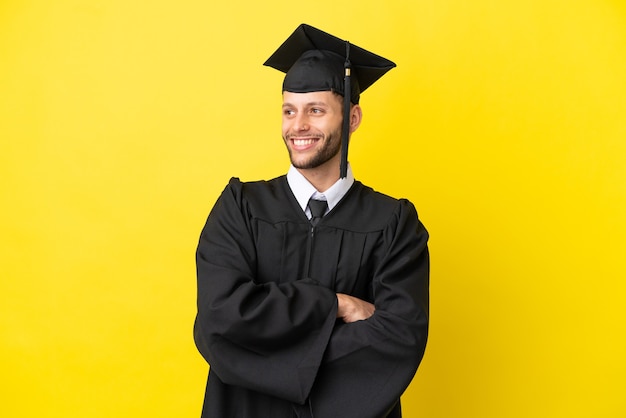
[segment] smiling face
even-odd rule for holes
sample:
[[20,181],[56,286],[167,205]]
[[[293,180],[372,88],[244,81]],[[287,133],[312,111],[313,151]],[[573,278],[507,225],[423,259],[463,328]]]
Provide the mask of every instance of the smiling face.
[[[343,98],[339,95],[329,91],[321,91],[305,93],[294,93],[286,91],[283,93],[282,124],[282,134],[289,153],[292,165],[314,185],[318,191],[323,191],[334,184],[340,177],[340,170],[343,112]],[[362,118],[362,110],[358,104],[352,104],[349,113],[348,135],[352,134],[360,125]]]
[[342,97],[334,93],[327,91],[304,93],[294,93],[285,91],[283,95],[282,120],[282,134],[289,153],[292,165],[297,168],[303,170],[315,169],[333,164],[339,167],[341,143],[342,117]]

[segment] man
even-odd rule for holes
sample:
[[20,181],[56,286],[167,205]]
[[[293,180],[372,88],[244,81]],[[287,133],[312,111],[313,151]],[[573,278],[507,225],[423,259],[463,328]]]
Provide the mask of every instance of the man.
[[283,87],[283,137],[292,162],[288,174],[269,181],[243,183],[233,177],[216,203],[201,234],[197,252],[198,308],[194,331],[196,345],[210,366],[202,417],[279,418],[285,417],[360,418],[401,417],[400,396],[413,378],[425,350],[428,325],[429,256],[427,246],[428,235],[410,202],[385,196],[354,180],[347,158],[347,141],[362,121],[359,94],[396,64],[307,25],[300,25],[265,64],[286,72]]

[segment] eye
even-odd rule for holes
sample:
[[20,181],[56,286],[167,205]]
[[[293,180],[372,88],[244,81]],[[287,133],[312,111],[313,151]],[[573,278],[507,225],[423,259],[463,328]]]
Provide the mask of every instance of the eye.
[[283,115],[287,116],[291,116],[295,114],[295,111],[292,109],[288,108],[284,108],[283,111]]
[[321,114],[324,113],[324,110],[320,108],[312,108],[311,111],[311,113],[317,114]]

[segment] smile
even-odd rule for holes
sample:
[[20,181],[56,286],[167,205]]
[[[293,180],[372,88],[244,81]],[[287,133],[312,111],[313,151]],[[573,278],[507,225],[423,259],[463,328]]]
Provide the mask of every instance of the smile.
[[311,145],[317,141],[319,139],[309,138],[299,139],[293,138],[292,140],[294,145],[297,146],[304,146]]

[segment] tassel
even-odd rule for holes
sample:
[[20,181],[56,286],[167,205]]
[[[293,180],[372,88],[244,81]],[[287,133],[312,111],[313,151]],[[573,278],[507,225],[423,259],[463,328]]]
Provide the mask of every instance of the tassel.
[[347,160],[349,136],[350,122],[351,94],[351,65],[349,56],[350,50],[350,43],[346,41],[346,58],[344,66],[345,67],[344,88],[344,101],[342,133],[341,155],[340,172],[340,178],[344,179],[347,175],[347,168],[348,160]]

